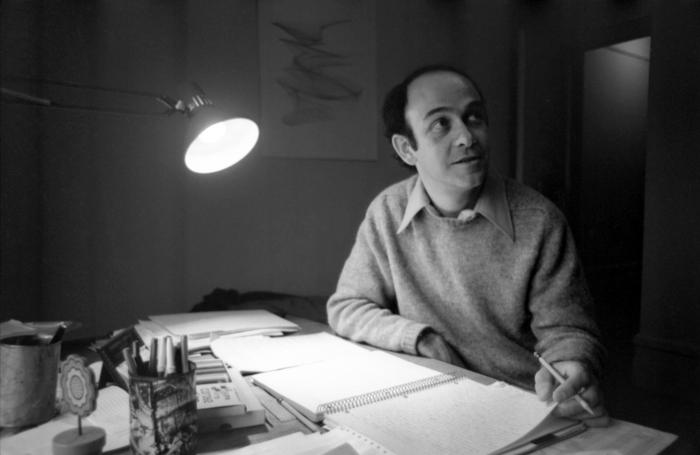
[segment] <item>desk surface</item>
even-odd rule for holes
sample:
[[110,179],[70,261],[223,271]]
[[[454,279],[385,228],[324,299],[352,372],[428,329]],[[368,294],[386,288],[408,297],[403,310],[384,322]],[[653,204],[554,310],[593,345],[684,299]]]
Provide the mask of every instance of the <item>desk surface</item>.
[[[199,435],[198,452],[204,452],[237,448],[296,432],[308,433],[312,431],[292,415],[288,413],[288,418],[280,420],[279,418],[266,418],[265,425],[236,429],[229,431],[221,431]],[[428,367],[443,373],[458,371],[469,378],[484,384],[489,384],[495,381],[491,378],[465,369],[459,369],[454,366],[437,360],[405,354],[392,352],[393,354],[412,362]],[[298,324],[301,328],[300,334],[309,334],[321,332],[330,332],[329,327],[324,324],[306,319],[291,316],[287,316],[288,319]],[[684,454],[683,446],[677,441],[663,452],[664,455],[680,455]],[[261,399],[262,404],[267,408],[265,401],[276,401],[269,394],[256,386],[251,385],[260,398],[268,397],[268,400]],[[110,453],[117,454],[131,454],[131,449],[127,447]],[[266,415],[269,416],[269,412],[266,408]],[[2,437],[7,432],[5,428]]]

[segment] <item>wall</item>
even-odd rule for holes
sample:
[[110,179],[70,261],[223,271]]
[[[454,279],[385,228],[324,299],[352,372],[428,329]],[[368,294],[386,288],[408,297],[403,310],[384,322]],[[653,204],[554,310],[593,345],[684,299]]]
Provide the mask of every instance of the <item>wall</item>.
[[[172,309],[183,293],[183,217],[182,119],[153,116],[135,116],[57,109],[36,109],[32,118],[22,114],[27,108],[3,104],[3,169],[21,170],[29,179],[10,181],[3,189],[3,199],[13,200],[14,207],[2,214],[13,223],[3,226],[3,237],[17,242],[27,239],[22,258],[6,256],[3,240],[3,316],[45,320],[66,319],[80,321],[84,328],[74,335],[102,334],[135,321],[135,317]],[[3,74],[17,74],[107,87],[172,93],[180,80],[184,58],[182,3],[166,1],[86,2],[69,0],[60,2],[3,2],[3,20],[13,24],[1,45],[13,55],[13,43],[35,40],[33,54],[36,70],[30,73],[21,65],[3,66]],[[78,91],[39,83],[25,90],[64,103],[156,110],[163,108],[151,99],[126,99],[91,91]],[[34,140],[36,161],[16,156],[6,144],[27,140]],[[24,191],[36,199],[26,203],[16,194]],[[39,234],[28,240],[29,232],[36,228]],[[30,269],[23,264],[30,260],[38,266]],[[30,210],[39,212],[30,219],[26,215]],[[24,295],[23,301],[10,297]]]
[[[33,319],[78,319],[85,327],[78,335],[102,334],[157,312],[186,311],[216,287],[320,295],[331,294],[368,202],[380,189],[409,175],[394,159],[388,141],[377,135],[377,161],[294,160],[262,156],[260,147],[236,166],[221,173],[204,176],[186,173],[182,164],[183,119],[52,111],[41,111],[46,120],[37,137],[36,160],[21,163],[40,176],[24,185],[35,192],[33,201],[13,210],[20,212],[33,206],[41,231],[25,241],[35,250],[30,256],[35,269],[22,269],[21,275],[41,290],[25,299],[35,307],[24,313],[8,296],[22,294],[5,270],[16,271],[20,259],[3,255],[3,279],[15,290],[3,295],[3,315]],[[8,31],[18,41],[25,26],[38,36],[36,62],[42,77],[139,90],[158,91],[177,97],[181,84],[194,79],[223,108],[256,118],[259,112],[256,1],[250,0],[85,2],[65,0],[58,2],[36,2],[37,8],[21,17],[25,2],[3,2],[3,17],[23,24]],[[512,127],[512,16],[509,2],[463,2],[435,0],[384,0],[376,3],[377,89],[379,96],[417,65],[442,61],[463,66],[480,82],[490,107],[494,166],[507,175],[511,167]],[[79,101],[101,103],[116,101],[92,93]],[[12,124],[36,120],[19,118],[18,107],[11,107]],[[65,93],[41,86],[47,97]],[[3,142],[3,158],[15,160]],[[13,226],[11,236],[23,235],[21,226]],[[12,186],[14,202],[20,186]]]
[[[42,126],[39,109],[32,107],[7,105],[3,102],[0,117],[0,144],[2,152],[0,156],[0,262],[0,321],[13,317],[23,320],[35,318],[38,313],[41,296],[40,276],[41,266],[41,229],[40,156],[37,132]],[[38,50],[39,42],[38,29],[39,5],[29,2],[14,2],[12,15],[6,14],[9,2],[4,2],[0,5],[2,9],[0,29],[2,48],[0,68],[5,72],[8,68],[13,68],[14,72],[26,75],[36,75],[38,71]],[[15,84],[14,88],[30,90],[36,87],[31,83]]]
[[652,35],[649,108],[649,122],[646,171],[642,301],[640,331],[636,339],[637,351],[635,362],[636,379],[642,385],[669,393],[682,394],[695,401],[700,401],[696,393],[684,393],[700,385],[700,304],[700,237],[698,233],[700,214],[698,199],[700,192],[700,155],[697,151],[700,140],[700,89],[697,83],[700,72],[700,42],[690,38],[700,36],[700,1],[654,1],[652,11]]

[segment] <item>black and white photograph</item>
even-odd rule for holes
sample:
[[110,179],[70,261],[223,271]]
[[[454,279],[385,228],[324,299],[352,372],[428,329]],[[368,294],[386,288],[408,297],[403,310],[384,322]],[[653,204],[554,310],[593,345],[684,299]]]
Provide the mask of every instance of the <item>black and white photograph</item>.
[[[362,455],[698,455],[700,446],[700,0],[3,0],[0,4],[0,454],[9,455],[80,453]],[[192,409],[166,409],[175,434],[187,434],[180,444],[156,444],[151,408],[136,400],[136,382],[169,384],[182,377],[194,378]],[[98,382],[93,413],[76,418],[55,391],[62,361],[76,355]],[[197,408],[196,393],[221,386],[230,393],[215,409]],[[58,434],[78,434],[66,447]]]

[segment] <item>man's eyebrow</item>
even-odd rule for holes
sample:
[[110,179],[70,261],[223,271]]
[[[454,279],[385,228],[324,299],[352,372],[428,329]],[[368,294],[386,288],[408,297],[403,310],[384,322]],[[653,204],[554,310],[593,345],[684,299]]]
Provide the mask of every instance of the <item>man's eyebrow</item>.
[[455,110],[454,108],[444,106],[440,106],[430,110],[424,115],[424,119],[426,119],[431,116],[438,113],[445,112],[451,112]]
[[[440,106],[430,110],[425,114],[424,119],[426,119],[431,116],[438,113],[445,112],[452,112],[456,110],[451,107],[444,106]],[[484,109],[484,104],[482,100],[474,100],[469,103],[463,111],[466,112],[475,109]]]

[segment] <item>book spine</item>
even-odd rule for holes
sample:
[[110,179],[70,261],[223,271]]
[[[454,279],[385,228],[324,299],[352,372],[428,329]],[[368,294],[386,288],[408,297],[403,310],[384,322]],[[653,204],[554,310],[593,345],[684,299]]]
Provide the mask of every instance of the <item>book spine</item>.
[[373,403],[401,396],[406,396],[410,394],[433,388],[446,383],[459,381],[459,377],[448,373],[434,376],[400,385],[387,388],[322,404],[317,407],[316,413],[325,415],[342,412],[346,412],[352,409]]

